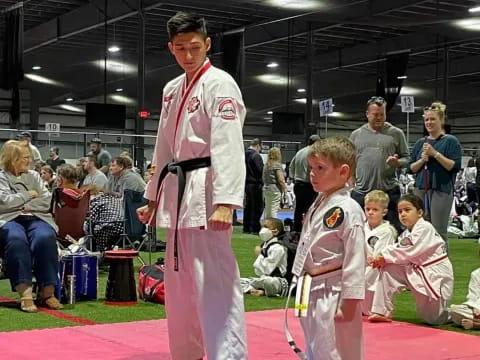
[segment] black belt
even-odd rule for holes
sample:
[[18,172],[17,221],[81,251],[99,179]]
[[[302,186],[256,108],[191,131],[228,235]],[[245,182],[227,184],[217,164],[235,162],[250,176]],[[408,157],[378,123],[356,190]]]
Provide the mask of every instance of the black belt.
[[177,175],[178,181],[177,211],[175,227],[174,244],[174,271],[178,271],[178,252],[177,233],[180,210],[186,184],[186,180],[185,173],[202,168],[211,167],[211,157],[205,157],[203,158],[197,158],[176,162],[168,163],[162,170],[160,174],[158,183],[157,194],[163,181],[168,173],[172,173]]

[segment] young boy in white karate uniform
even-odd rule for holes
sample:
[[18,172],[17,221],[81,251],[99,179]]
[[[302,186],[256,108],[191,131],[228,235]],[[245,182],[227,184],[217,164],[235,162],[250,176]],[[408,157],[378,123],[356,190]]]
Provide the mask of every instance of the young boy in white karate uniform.
[[467,299],[463,304],[457,305],[451,305],[450,312],[452,319],[457,325],[463,326],[466,330],[475,329],[480,329],[480,267],[472,272],[469,284]]
[[395,244],[397,237],[397,233],[394,227],[387,221],[383,219],[388,211],[389,198],[387,194],[380,190],[374,190],[365,195],[365,214],[367,218],[365,225],[366,254],[367,264],[365,274],[366,284],[365,299],[363,302],[362,311],[364,315],[372,315],[370,313],[373,300],[374,288],[379,276],[379,270],[368,265],[368,262],[375,258],[386,247]]
[[[361,303],[364,297],[365,283],[365,248],[364,229],[365,219],[363,211],[356,201],[351,198],[350,191],[346,184],[355,173],[356,159],[356,151],[352,142],[345,137],[331,137],[315,142],[309,151],[308,162],[311,169],[310,178],[312,186],[319,195],[306,214],[292,272],[298,278],[297,298],[300,293],[302,301],[299,307],[305,316],[300,318],[306,342],[306,357],[310,360],[360,360],[364,359],[363,344],[362,315]],[[310,290],[307,285],[311,279]]]
[[258,277],[244,278],[240,279],[244,293],[248,293],[257,296],[266,296],[270,297],[279,296],[285,296],[288,291],[288,283],[285,277],[287,270],[287,248],[279,242],[277,236],[281,235],[285,231],[281,220],[274,218],[268,218],[263,221],[263,225],[259,233],[262,242],[261,246],[256,246],[254,250],[257,257],[253,265],[255,273]]
[[438,325],[446,323],[449,319],[447,304],[452,295],[453,289],[453,269],[446,250],[445,242],[432,225],[423,219],[423,201],[417,195],[407,194],[401,197],[398,203],[399,220],[407,228],[401,235],[397,244],[391,245],[383,249],[380,254],[371,261],[371,267],[380,268],[380,275],[376,285],[372,308],[369,320],[373,322],[391,322],[393,310],[393,296],[404,288],[410,290],[415,298],[417,313],[427,324]]

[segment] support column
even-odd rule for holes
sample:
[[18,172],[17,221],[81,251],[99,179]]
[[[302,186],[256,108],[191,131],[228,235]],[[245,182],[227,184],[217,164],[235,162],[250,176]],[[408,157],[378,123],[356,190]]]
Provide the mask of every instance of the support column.
[[[145,12],[143,8],[143,0],[139,0],[138,4],[139,8],[138,13],[138,21],[139,25],[138,32],[138,63],[137,86],[137,102],[138,106],[135,117],[135,134],[143,135],[145,131],[144,122],[147,120],[139,117],[139,110],[144,110],[145,100],[145,23]],[[144,137],[135,137],[136,150],[134,156],[134,162],[138,169],[143,173],[144,161]]]
[[449,80],[450,64],[449,51],[449,47],[445,45],[444,50],[444,67],[443,82],[444,80],[443,87],[443,102],[444,104],[448,104],[449,92]]
[[[29,100],[30,110],[29,116],[30,118],[30,123],[29,128],[33,130],[38,130],[39,128],[39,106],[37,101],[36,100],[35,94],[33,90],[30,90],[29,94],[30,98]],[[38,141],[38,134],[35,132],[32,133],[33,139],[34,144],[37,139]],[[21,116],[21,110],[20,112],[20,118]]]
[[313,91],[314,93],[313,84],[313,67],[314,45],[314,40],[313,35],[312,26],[311,22],[308,23],[307,44],[307,77],[306,81],[307,85],[306,94],[306,101],[305,124],[304,128],[305,134],[305,142],[311,134],[309,128],[309,124],[314,123],[313,114]]

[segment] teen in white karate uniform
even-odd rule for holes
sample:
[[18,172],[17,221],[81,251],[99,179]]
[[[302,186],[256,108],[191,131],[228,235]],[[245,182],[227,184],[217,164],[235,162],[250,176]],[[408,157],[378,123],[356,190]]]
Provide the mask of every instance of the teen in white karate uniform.
[[423,201],[418,197],[412,194],[406,194],[401,197],[398,203],[398,211],[400,220],[407,229],[401,235],[397,244],[386,247],[371,263],[373,267],[381,268],[379,280],[375,289],[372,310],[372,314],[368,319],[373,322],[390,322],[393,310],[393,296],[404,288],[410,290],[415,297],[417,313],[425,322],[434,325],[446,323],[449,319],[447,304],[452,295],[453,289],[453,269],[447,254],[445,242],[430,223],[423,219]]
[[[223,71],[212,66],[206,55],[211,43],[206,33],[205,20],[197,15],[178,13],[167,22],[170,50],[186,73],[170,81],[164,88],[161,114],[153,162],[155,172],[145,192],[145,197],[150,200],[149,205],[138,210],[139,217],[144,222],[155,215],[157,225],[168,229],[165,281],[167,314],[170,348],[173,359],[186,360],[200,359],[206,354],[209,360],[234,360],[247,358],[243,297],[237,264],[230,245],[232,230],[232,212],[243,205],[245,174],[244,161],[244,150],[242,138],[242,128],[245,116],[245,109],[240,91],[233,78]],[[180,167],[185,171],[185,186],[177,220],[177,209],[180,179],[179,172]],[[168,172],[161,183],[160,177],[168,163],[184,161],[174,169],[177,173]]]
[[451,305],[450,310],[452,320],[458,325],[462,326],[466,329],[480,329],[480,268],[479,268],[472,272],[469,284],[467,299],[463,304],[457,305]]
[[258,277],[244,278],[240,279],[244,293],[249,293],[256,296],[266,296],[270,297],[277,296],[285,296],[288,291],[288,283],[285,277],[287,270],[287,248],[279,242],[277,236],[284,233],[284,228],[281,220],[274,218],[268,218],[264,220],[263,225],[259,233],[262,243],[261,247],[257,245],[254,250],[257,257],[253,265],[254,271]]
[[[364,213],[356,201],[351,198],[350,191],[345,185],[355,172],[356,152],[353,143],[345,137],[331,137],[317,142],[311,146],[308,162],[311,168],[310,176],[313,189],[320,194],[306,214],[293,268],[294,275],[298,277],[307,274],[312,277],[309,299],[304,303],[309,305],[305,317],[300,318],[305,337],[307,360],[363,360],[363,340],[361,303],[364,297],[365,283],[365,266]],[[305,293],[305,288],[299,287],[297,293]]]
[[365,300],[363,301],[362,310],[363,314],[370,315],[371,308],[373,300],[374,288],[379,276],[379,270],[368,265],[369,260],[375,258],[386,247],[395,243],[397,237],[397,233],[394,227],[387,221],[382,219],[388,213],[389,196],[381,190],[373,190],[365,195],[365,214],[367,218],[365,225],[366,254],[367,264],[365,275],[366,283]]

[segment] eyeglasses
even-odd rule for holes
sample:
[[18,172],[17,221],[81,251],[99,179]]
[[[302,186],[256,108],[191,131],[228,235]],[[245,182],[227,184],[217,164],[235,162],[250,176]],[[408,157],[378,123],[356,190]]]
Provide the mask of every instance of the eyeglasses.
[[385,99],[383,97],[377,96],[372,96],[367,102],[367,106],[372,104],[383,105],[387,103]]
[[439,111],[442,109],[437,105],[429,105],[424,107],[424,111]]

